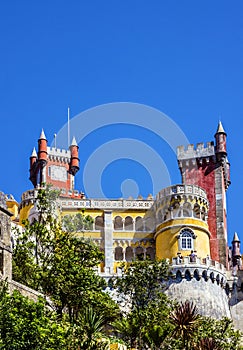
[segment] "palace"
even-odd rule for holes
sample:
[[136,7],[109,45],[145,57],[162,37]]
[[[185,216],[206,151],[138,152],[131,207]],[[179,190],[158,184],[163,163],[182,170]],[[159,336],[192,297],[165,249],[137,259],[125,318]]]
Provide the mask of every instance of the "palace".
[[[151,194],[147,198],[129,199],[100,199],[86,198],[84,193],[75,189],[75,176],[79,169],[78,146],[74,137],[68,150],[49,147],[43,130],[38,141],[38,150],[33,150],[30,159],[30,179],[34,188],[23,193],[19,205],[13,198],[7,198],[6,207],[2,207],[1,225],[12,216],[14,222],[20,223],[27,217],[31,222],[38,214],[35,204],[38,190],[44,182],[60,190],[58,205],[64,218],[70,219],[82,210],[93,219],[91,224],[77,229],[76,234],[92,239],[104,253],[105,260],[98,268],[99,273],[107,279],[114,275],[121,275],[120,262],[128,262],[137,259],[142,260],[148,258],[155,259],[155,257],[168,259],[171,265],[172,277],[168,282],[167,295],[179,300],[194,300],[202,314],[218,318],[225,316],[232,318],[236,327],[243,330],[243,321],[240,316],[243,310],[243,274],[239,238],[235,232],[231,248],[227,244],[227,231],[226,193],[230,184],[230,165],[227,157],[226,140],[227,136],[220,122],[214,136],[215,140],[206,144],[188,145],[186,149],[182,145],[177,148],[178,163],[181,174],[181,183],[163,189],[153,198]],[[1,269],[3,274],[11,276],[11,267],[5,274],[4,269],[5,254],[10,254],[11,242],[2,242]]]

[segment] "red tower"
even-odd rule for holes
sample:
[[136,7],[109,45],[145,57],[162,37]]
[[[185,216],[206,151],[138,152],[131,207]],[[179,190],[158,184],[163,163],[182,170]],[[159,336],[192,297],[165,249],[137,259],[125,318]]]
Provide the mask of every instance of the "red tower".
[[69,171],[72,175],[75,175],[79,169],[79,165],[78,150],[79,148],[76,141],[75,137],[74,136],[71,144],[69,148],[71,153],[71,157]]
[[228,262],[227,245],[227,223],[226,200],[226,190],[230,184],[229,165],[227,158],[226,145],[226,134],[220,121],[215,136],[216,143],[212,142],[208,142],[205,148],[203,143],[198,143],[195,149],[193,145],[189,145],[185,151],[184,146],[178,147],[177,154],[179,166],[181,172],[183,184],[194,184],[200,186],[206,190],[210,206],[208,216],[208,221],[209,229],[211,233],[210,242],[211,255],[212,259],[220,262],[226,266]]
[[34,149],[30,158],[30,179],[34,186],[35,187],[41,186],[43,183],[52,184],[56,188],[61,189],[61,196],[72,196],[74,191],[74,177],[79,169],[78,146],[74,137],[69,150],[60,149],[52,147],[49,147],[43,129],[40,136],[38,143],[38,156],[36,153],[35,149]]
[[34,148],[30,157],[30,179],[34,186],[36,187],[37,183],[36,182],[37,178],[36,180],[36,170],[35,172],[37,161],[37,154],[35,148]]

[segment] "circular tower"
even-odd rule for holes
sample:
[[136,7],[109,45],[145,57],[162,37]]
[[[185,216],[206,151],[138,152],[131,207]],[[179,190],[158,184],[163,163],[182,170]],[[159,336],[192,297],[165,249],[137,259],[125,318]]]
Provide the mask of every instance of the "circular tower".
[[156,244],[156,253],[158,258],[165,258],[171,260],[178,255],[182,256],[182,257],[191,255],[194,257],[199,256],[205,258],[210,256],[210,234],[207,223],[207,215],[209,207],[206,192],[200,187],[193,185],[175,185],[164,189],[158,193],[155,203],[156,219],[156,230],[155,234]]
[[206,192],[198,186],[192,185],[175,185],[164,189],[158,193],[154,205],[154,212],[156,219],[155,237],[156,243],[156,254],[158,258],[168,259],[171,267],[171,277],[167,283],[167,287],[166,294],[170,297],[179,301],[193,301],[197,306],[200,314],[212,317],[219,319],[225,316],[230,317],[230,313],[228,301],[228,297],[225,290],[226,282],[226,274],[225,267],[219,262],[211,260],[210,255],[210,233],[207,222],[207,215],[209,207]]

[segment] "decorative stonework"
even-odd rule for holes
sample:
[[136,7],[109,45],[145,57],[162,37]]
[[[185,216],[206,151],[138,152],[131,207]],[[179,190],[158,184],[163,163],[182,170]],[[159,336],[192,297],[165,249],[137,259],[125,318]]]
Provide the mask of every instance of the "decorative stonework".
[[60,198],[61,209],[82,208],[103,209],[109,209],[113,210],[120,209],[134,209],[148,209],[152,207],[154,201],[152,200],[105,200],[93,199],[77,200],[73,199],[61,200]]

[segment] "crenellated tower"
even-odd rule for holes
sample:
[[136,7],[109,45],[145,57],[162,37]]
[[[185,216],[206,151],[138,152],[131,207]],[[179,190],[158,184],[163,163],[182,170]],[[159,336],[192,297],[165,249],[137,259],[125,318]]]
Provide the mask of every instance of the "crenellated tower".
[[185,150],[183,145],[177,148],[177,156],[183,184],[187,185],[188,184],[200,186],[206,191],[209,202],[208,222],[209,230],[211,234],[210,241],[210,249],[212,259],[218,261],[228,268],[227,237],[227,221],[226,198],[226,191],[230,184],[230,166],[227,158],[226,141],[226,134],[220,121],[215,136],[215,142],[208,142],[205,148],[203,143],[198,143],[195,149],[193,145],[189,145]]
[[38,141],[38,153],[34,148],[32,153],[30,157],[30,179],[35,188],[42,186],[43,183],[52,184],[56,188],[61,189],[61,196],[69,196],[73,194],[74,188],[74,177],[78,171],[79,167],[78,146],[74,137],[68,150],[61,149],[53,147],[49,147],[44,131],[42,130],[40,137]]

